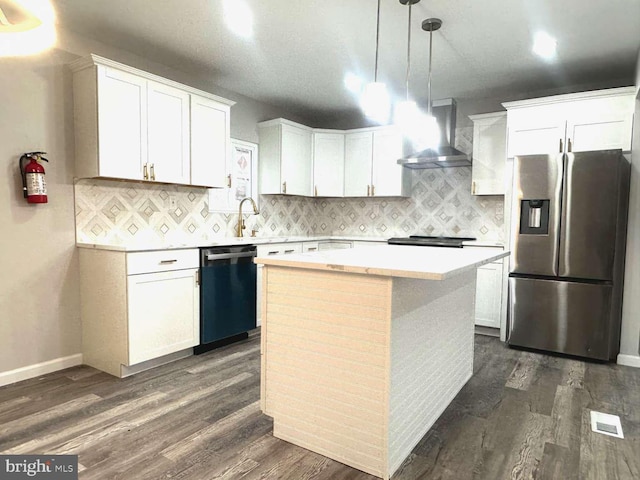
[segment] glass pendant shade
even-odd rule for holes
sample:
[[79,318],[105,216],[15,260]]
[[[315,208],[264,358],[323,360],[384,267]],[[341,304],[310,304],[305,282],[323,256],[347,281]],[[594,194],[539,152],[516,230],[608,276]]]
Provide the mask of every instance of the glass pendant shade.
[[360,101],[361,108],[365,116],[369,119],[380,124],[385,124],[389,121],[391,107],[389,95],[385,84],[380,82],[372,82],[364,86]]
[[14,3],[14,10],[7,10],[7,15],[0,7],[0,57],[8,57],[37,54],[53,46],[56,42],[55,19],[55,13],[49,0],[22,0]]

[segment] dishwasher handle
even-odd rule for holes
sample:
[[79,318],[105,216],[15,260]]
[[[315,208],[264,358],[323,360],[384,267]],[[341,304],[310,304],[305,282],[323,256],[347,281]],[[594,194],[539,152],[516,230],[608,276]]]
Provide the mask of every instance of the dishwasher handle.
[[230,259],[245,257],[256,257],[256,251],[252,251],[250,252],[232,253],[210,254],[206,257],[208,261],[212,261]]

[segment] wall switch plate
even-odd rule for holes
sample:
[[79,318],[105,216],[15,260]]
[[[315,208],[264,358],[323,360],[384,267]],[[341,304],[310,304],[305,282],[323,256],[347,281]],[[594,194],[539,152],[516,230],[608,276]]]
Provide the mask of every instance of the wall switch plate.
[[177,205],[176,197],[172,195],[169,195],[168,199],[169,205],[169,209],[173,210],[176,209]]

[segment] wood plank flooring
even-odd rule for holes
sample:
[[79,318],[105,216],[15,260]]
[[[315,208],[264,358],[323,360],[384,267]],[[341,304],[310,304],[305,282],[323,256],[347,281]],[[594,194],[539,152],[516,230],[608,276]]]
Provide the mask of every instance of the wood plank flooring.
[[[89,367],[77,367],[0,388],[0,453],[79,454],[82,479],[321,479],[366,480],[374,477],[272,437],[272,421],[259,410],[259,335],[256,331],[248,340],[200,356],[187,358],[125,379],[117,379]],[[524,479],[599,480],[640,478],[640,370],[608,364],[597,364],[509,349],[493,337],[476,336],[475,374],[392,479]],[[620,415],[626,439],[619,439],[590,432],[590,409]]]

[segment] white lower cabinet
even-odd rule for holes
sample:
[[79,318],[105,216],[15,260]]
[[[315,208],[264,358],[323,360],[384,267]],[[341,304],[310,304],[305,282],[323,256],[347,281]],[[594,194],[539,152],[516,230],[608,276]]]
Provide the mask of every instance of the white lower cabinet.
[[187,269],[167,272],[132,275],[127,277],[129,344],[129,364],[136,364],[197,345],[199,338],[198,324],[199,300],[197,281],[198,269]]
[[477,271],[476,299],[475,312],[475,324],[479,326],[495,328],[500,328],[501,313],[502,305],[502,282],[503,262],[501,260],[480,266]]
[[120,377],[155,366],[154,361],[161,363],[168,361],[171,354],[186,355],[184,351],[199,344],[199,251],[195,249],[126,253],[118,251],[80,249],[81,301],[81,310],[83,333],[83,363]]

